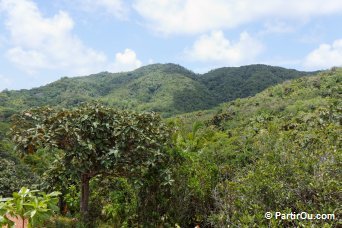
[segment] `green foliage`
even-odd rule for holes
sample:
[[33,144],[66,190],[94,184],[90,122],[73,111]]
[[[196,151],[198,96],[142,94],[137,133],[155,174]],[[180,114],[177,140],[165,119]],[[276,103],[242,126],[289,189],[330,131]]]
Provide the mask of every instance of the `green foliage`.
[[46,221],[44,225],[47,228],[85,228],[86,226],[86,225],[76,218],[72,218],[63,216],[55,216]]
[[31,187],[40,183],[40,178],[31,170],[30,166],[26,165],[19,157],[17,153],[13,152],[13,145],[7,138],[7,133],[10,127],[8,123],[0,123],[0,196],[7,197],[22,186],[27,186]]
[[[15,116],[12,131],[13,139],[17,144],[17,148],[23,152],[30,154],[35,152],[37,148],[47,146],[57,148],[61,150],[47,175],[47,183],[53,183],[54,188],[65,194],[65,185],[78,178],[81,185],[81,200],[80,204],[82,213],[88,213],[89,185],[91,178],[101,175],[108,176],[136,178],[142,178],[152,169],[159,169],[164,162],[169,159],[163,148],[170,145],[170,130],[161,120],[160,116],[153,113],[138,113],[121,111],[98,105],[85,105],[73,109],[65,110],[46,108],[24,111],[21,115]],[[157,178],[164,179],[162,172]]]
[[102,178],[94,178],[91,183],[92,188],[94,189],[93,193],[91,197],[90,209],[90,215],[93,220],[97,220],[99,224],[100,223],[105,223],[115,227],[132,227],[136,226],[137,204],[138,200],[137,195],[138,197],[137,190],[132,183],[129,183],[128,179],[122,178],[115,178],[109,177],[105,178],[101,177]]
[[169,133],[165,125],[160,122],[161,119],[156,114],[141,114],[137,113],[123,112],[101,106],[83,106],[72,110],[56,110],[49,108],[44,108],[36,110],[27,110],[15,121],[12,130],[13,138],[17,145],[23,152],[30,153],[34,152],[36,147],[45,145],[59,148],[65,151],[63,159],[66,166],[72,165],[79,172],[88,172],[92,175],[103,173],[107,173],[106,169],[118,175],[127,175],[135,173],[137,167],[152,165],[164,156],[160,150],[166,144]]
[[13,155],[9,153],[0,151],[0,196],[7,197],[11,195],[15,191],[19,188],[24,185],[29,186],[33,186],[39,183],[39,179],[37,175],[30,170],[28,166],[22,163],[18,158]]
[[173,154],[167,166],[169,170],[169,175],[173,177],[169,182],[165,182],[170,186],[166,188],[155,183],[157,179],[152,176],[147,180],[148,184],[140,190],[140,196],[139,207],[143,208],[143,213],[139,213],[139,218],[142,218],[141,224],[148,227],[156,227],[160,226],[171,227],[175,227],[177,223],[184,227],[193,227],[203,223],[206,219],[212,205],[211,190],[216,184],[217,176],[217,170],[216,166],[210,163],[200,151],[207,143],[201,143],[201,139],[205,142],[209,140],[212,135],[207,132],[203,132],[203,124],[199,123],[193,124],[191,132],[187,132],[180,122],[171,124],[178,128],[173,137],[175,147],[169,152]]
[[[333,72],[322,73],[317,76],[297,79],[270,88],[254,97],[235,100],[221,106],[221,110],[209,121],[207,115],[203,115],[198,112],[179,116],[176,121],[177,133],[174,139],[176,144],[183,153],[182,163],[173,170],[175,183],[172,188],[169,203],[179,214],[171,209],[166,213],[169,217],[168,224],[179,224],[183,226],[194,226],[198,224],[202,226],[227,227],[290,226],[337,226],[339,220],[266,220],[264,214],[268,211],[273,213],[277,211],[285,213],[305,211],[309,213],[334,213],[336,217],[340,216],[341,180],[339,169],[341,161],[341,110],[341,91],[342,71],[338,69]],[[199,194],[194,189],[199,186],[201,190],[210,189]],[[191,195],[198,197],[188,201],[186,196]],[[205,185],[198,185],[199,180],[204,180]],[[184,202],[182,209],[176,206]],[[192,207],[192,202],[196,202],[196,207]],[[196,122],[202,120],[206,125]]]
[[225,102],[254,95],[272,85],[277,84],[286,80],[293,79],[307,75],[307,72],[300,72],[295,70],[285,69],[280,67],[276,67],[258,64],[259,65],[253,65],[238,67],[227,67],[213,70],[201,76],[200,81],[207,86],[208,89],[215,92],[217,103]]
[[[277,211],[284,213],[294,212],[299,213],[303,211],[310,213],[335,213],[335,217],[339,215],[339,207],[341,183],[341,177],[339,173],[339,167],[341,160],[341,110],[341,84],[342,72],[339,70],[333,74],[325,73],[315,77],[299,79],[276,86],[265,91],[252,98],[237,100],[226,105],[227,114],[234,112],[235,116],[220,122],[217,127],[227,136],[217,142],[210,142],[207,155],[214,151],[227,152],[219,164],[220,172],[220,180],[212,193],[216,205],[208,222],[216,226],[257,226],[273,224],[272,226],[323,226],[324,224],[337,225],[337,220],[269,220],[264,218],[265,212],[269,211],[273,213]],[[331,91],[328,96],[323,92],[327,90]]]
[[49,168],[53,162],[54,161],[54,157],[52,156],[50,151],[44,149],[40,149],[35,152],[37,153],[29,154],[27,155],[22,158],[22,162],[28,166],[29,166],[32,172],[35,173],[40,176],[43,176],[44,172],[49,169]]
[[181,224],[181,226],[194,227],[199,224],[202,224],[207,219],[208,213],[213,205],[213,201],[211,195],[211,191],[216,184],[217,176],[217,167],[213,164],[205,160],[200,154],[194,153],[186,153],[182,156],[186,157],[181,164],[174,166],[173,175],[174,182],[171,188],[167,221],[171,224]]
[[[210,227],[303,227],[307,226],[328,227],[339,226],[339,220],[267,220],[264,216],[265,212],[283,212],[334,213],[339,219],[342,182],[340,173],[341,155],[342,70],[338,68],[309,77],[297,78],[307,73],[261,65],[219,69],[201,76],[188,71],[179,66],[169,64],[163,65],[157,64],[144,67],[132,72],[116,74],[105,73],[76,79],[84,88],[77,88],[72,79],[63,78],[60,87],[58,81],[53,86],[72,95],[72,87],[79,93],[91,82],[95,89],[83,93],[84,97],[92,96],[108,103],[131,109],[160,111],[168,115],[210,107],[224,101],[233,101],[221,105],[214,110],[199,111],[180,115],[163,122],[159,115],[116,110],[98,105],[76,107],[62,110],[57,108],[41,108],[37,110],[27,110],[15,118],[12,130],[18,148],[27,154],[23,160],[33,171],[43,175],[44,183],[54,190],[62,191],[63,197],[59,198],[69,209],[67,216],[76,216],[81,202],[76,200],[83,195],[84,179],[90,184],[90,211],[88,215],[92,223],[84,224],[75,218],[57,217],[51,220],[52,226],[69,227],[85,226],[98,227],[110,227],[114,224],[119,227]],[[270,87],[253,97],[239,98],[253,95],[266,87],[290,78],[295,79]],[[5,91],[4,102],[11,101],[11,92]],[[94,79],[105,84],[99,93]],[[8,152],[11,147],[6,140],[0,144]],[[51,101],[60,95],[51,91]],[[16,107],[25,107],[18,98]],[[61,150],[53,150],[45,146],[56,147]],[[71,102],[60,106],[74,106]],[[0,127],[9,128],[5,123]]]
[[158,166],[156,166],[148,170],[144,177],[138,181],[134,181],[133,184],[135,187],[138,197],[137,205],[136,224],[140,224],[145,227],[156,227],[165,225],[169,224],[169,215],[170,205],[173,199],[171,193],[170,189],[174,186],[174,178],[173,169],[182,163],[183,158],[180,152],[175,148],[170,148],[165,151],[167,154],[168,160],[165,161]]
[[48,194],[43,193],[45,192],[33,191],[24,187],[18,192],[14,192],[12,198],[8,198],[0,199],[0,225],[13,224],[8,219],[6,215],[9,215],[13,217],[18,216],[23,219],[28,219],[28,227],[36,227],[43,224],[47,220],[51,217],[58,208],[56,205],[58,201],[57,196],[61,193],[55,192]]
[[80,191],[78,186],[71,184],[72,185],[68,185],[67,189],[65,189],[65,193],[66,193],[64,196],[65,202],[67,206],[67,208],[71,214],[74,214],[79,210],[80,206],[79,202],[80,196]]
[[0,120],[8,120],[10,116],[16,112],[30,108],[48,105],[68,108],[77,106],[82,103],[96,100],[112,106],[139,111],[152,111],[159,112],[164,116],[170,116],[178,114],[211,108],[223,102],[243,97],[252,96],[266,88],[286,80],[301,77],[309,73],[263,65],[253,65],[236,68],[222,68],[200,75],[194,73],[176,64],[154,64],[143,67],[131,72],[123,73],[113,73],[103,72],[85,77],[64,77],[57,81],[41,87],[29,90],[11,91],[4,91],[0,93]]

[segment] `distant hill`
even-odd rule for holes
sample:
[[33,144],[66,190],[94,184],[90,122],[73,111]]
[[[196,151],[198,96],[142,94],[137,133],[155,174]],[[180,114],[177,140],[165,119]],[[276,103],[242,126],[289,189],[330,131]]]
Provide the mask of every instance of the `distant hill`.
[[213,70],[205,74],[201,75],[200,80],[203,84],[205,84],[209,91],[214,93],[216,96],[216,101],[221,102],[231,101],[237,98],[252,96],[272,85],[280,83],[286,80],[292,79],[307,75],[309,73],[286,68],[264,65],[259,64],[257,65],[252,65],[237,67],[226,67]]
[[153,111],[160,112],[163,116],[167,116],[211,108],[223,102],[254,95],[270,86],[286,80],[301,77],[311,73],[264,65],[254,65],[239,67],[227,67],[214,70],[204,74],[196,74],[176,64],[152,64],[130,72],[116,73],[103,72],[83,77],[64,77],[59,80],[44,86],[28,90],[4,91],[0,93],[0,119],[6,118],[16,111],[32,107],[47,105],[66,107],[71,107],[83,102],[97,100],[121,108],[133,109],[141,111]]

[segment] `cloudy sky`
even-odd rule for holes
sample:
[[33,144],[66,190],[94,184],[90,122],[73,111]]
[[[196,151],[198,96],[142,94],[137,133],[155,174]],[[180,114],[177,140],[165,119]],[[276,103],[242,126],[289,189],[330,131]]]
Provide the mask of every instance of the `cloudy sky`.
[[118,72],[132,70],[151,63],[178,63],[198,73],[202,73],[214,68],[225,66],[237,66],[260,63],[304,70],[319,70],[342,65],[342,0],[336,0],[48,0],[0,0],[0,91],[4,89],[25,89],[39,86],[56,80],[63,76],[86,75],[103,71]]

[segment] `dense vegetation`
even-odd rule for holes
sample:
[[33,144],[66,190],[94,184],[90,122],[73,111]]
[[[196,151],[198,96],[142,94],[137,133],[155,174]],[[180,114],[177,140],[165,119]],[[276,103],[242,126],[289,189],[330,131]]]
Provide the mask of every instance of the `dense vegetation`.
[[233,100],[238,98],[242,98],[254,95],[272,85],[274,85],[290,79],[294,79],[309,74],[306,72],[301,72],[294,70],[287,69],[279,67],[274,67],[263,65],[250,65],[250,66],[218,68],[200,76],[200,81],[205,84],[209,91],[213,91],[216,99],[219,103]]
[[[90,181],[89,217],[91,221],[87,226],[96,227],[192,227],[196,225],[203,227],[298,227],[311,226],[324,227],[339,227],[341,212],[340,208],[342,183],[340,170],[342,150],[342,69],[334,68],[316,75],[298,78],[270,87],[253,97],[233,99],[242,92],[233,93],[226,100],[235,99],[212,110],[187,113],[164,120],[165,126],[171,134],[164,152],[167,158],[155,166],[151,165],[144,175],[137,178],[107,175],[93,177]],[[38,144],[36,148],[24,147],[28,151],[39,150],[19,160],[17,152],[11,151],[11,144],[5,135],[1,136],[2,150],[9,156],[2,159],[14,162],[13,173],[26,169],[26,175],[39,176],[30,180],[24,177],[18,181],[16,176],[6,176],[12,183],[19,182],[12,190],[20,185],[33,186],[49,191],[62,183],[64,190],[59,202],[65,202],[60,209],[60,216],[54,216],[45,226],[52,227],[71,227],[83,224],[80,215],[81,182],[78,175],[67,175],[69,166],[55,167],[64,152],[50,149]],[[289,213],[334,214],[335,219],[327,220],[308,220],[274,219],[274,212]],[[41,137],[49,131],[39,131],[48,125],[44,122],[36,119],[41,125],[34,124],[23,136]],[[78,159],[97,154],[93,150],[84,149],[77,152]],[[94,131],[101,131],[103,126],[90,121]],[[253,74],[240,75],[254,82]],[[86,149],[96,139],[91,138],[84,145]],[[271,212],[273,217],[269,220],[264,217],[266,212]],[[9,126],[5,122],[1,127],[5,131]],[[16,141],[24,140],[18,138],[20,131],[15,131],[17,136]],[[188,72],[190,78],[200,77]],[[64,112],[71,112],[76,109],[67,108]],[[2,191],[0,195],[6,196],[10,193]],[[61,127],[70,126],[62,121]],[[250,83],[246,83],[244,88],[249,88]],[[92,108],[95,120],[96,110]],[[21,127],[15,124],[12,129]],[[76,166],[78,171],[83,168]]]
[[[93,178],[98,176],[105,177],[121,177],[133,179],[149,174],[151,169],[160,168],[168,157],[164,150],[170,140],[170,132],[160,118],[153,113],[145,113],[139,114],[128,112],[123,112],[97,105],[86,105],[70,110],[57,110],[50,108],[32,109],[14,117],[13,124],[11,131],[15,143],[23,154],[34,154],[39,147],[55,148],[60,150],[59,157],[54,162],[55,166],[49,165],[50,179],[54,179],[51,188],[57,188],[62,192],[66,192],[65,181],[58,183],[60,178],[78,180],[81,185],[81,195],[80,200],[81,212],[85,218],[89,215],[89,198],[91,190],[89,184]],[[167,170],[162,170],[156,178],[168,180],[163,173]],[[57,177],[51,172],[58,172]]]
[[178,65],[172,64],[155,64],[143,67],[131,72],[123,73],[112,73],[104,72],[84,77],[74,77],[72,78],[64,77],[57,81],[42,87],[29,90],[11,91],[4,91],[0,93],[0,119],[4,119],[8,117],[19,110],[47,105],[65,107],[73,107],[83,102],[88,102],[94,100],[99,100],[109,105],[121,108],[142,111],[152,111],[159,112],[164,116],[168,116],[198,110],[208,109],[214,107],[220,103],[238,98],[250,96],[254,95],[271,85],[281,82],[285,80],[295,78],[308,74],[307,72],[301,72],[282,68],[263,65],[253,65],[236,68],[221,68],[202,75],[198,75]]

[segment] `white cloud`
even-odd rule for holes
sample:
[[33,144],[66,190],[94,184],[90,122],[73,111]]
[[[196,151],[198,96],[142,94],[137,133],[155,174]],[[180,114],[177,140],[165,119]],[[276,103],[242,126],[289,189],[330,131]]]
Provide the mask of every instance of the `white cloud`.
[[124,52],[120,53],[116,53],[115,60],[115,62],[109,67],[111,71],[117,72],[128,71],[133,70],[142,66],[142,62],[137,58],[136,54],[133,50],[129,49],[125,49]]
[[304,67],[308,69],[316,69],[329,68],[333,66],[342,66],[342,39],[337,39],[339,40],[335,40],[332,44],[322,44],[316,49],[309,53],[306,57],[304,63]]
[[295,31],[296,27],[289,24],[283,21],[277,20],[273,20],[275,21],[269,21],[264,24],[264,30],[260,33],[263,35],[271,33],[276,33],[280,34],[285,33],[290,33]]
[[92,11],[101,12],[99,11],[105,12],[114,16],[120,19],[127,19],[129,10],[129,7],[125,3],[123,0],[95,0],[97,1],[91,0],[69,0],[68,3],[75,3],[77,7],[89,12]]
[[167,34],[175,34],[201,33],[216,29],[233,28],[246,23],[265,19],[276,18],[283,19],[306,20],[316,16],[338,13],[342,13],[342,0],[285,0],[228,0],[138,0],[134,0],[133,8],[146,20],[147,25],[159,32]]
[[7,52],[7,56],[9,60],[17,66],[29,73],[33,73],[39,70],[46,69],[61,69],[68,70],[72,73],[82,74],[91,73],[95,71],[100,71],[105,64],[107,60],[106,56],[102,53],[87,47],[83,44],[81,40],[72,33],[74,22],[66,12],[61,11],[51,17],[44,17],[37,7],[35,3],[29,0],[2,0],[0,3],[0,9],[7,14],[5,21],[6,27],[10,33],[10,39],[12,47]]
[[239,41],[235,42],[232,42],[224,37],[223,31],[214,31],[209,35],[203,35],[199,37],[199,39],[194,42],[192,48],[185,50],[185,54],[188,59],[196,61],[223,63],[227,65],[245,64],[250,63],[254,60],[253,59],[261,53],[263,49],[263,45],[258,41],[253,38],[246,32],[241,33]]

